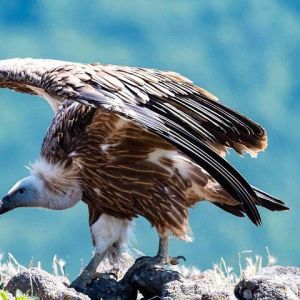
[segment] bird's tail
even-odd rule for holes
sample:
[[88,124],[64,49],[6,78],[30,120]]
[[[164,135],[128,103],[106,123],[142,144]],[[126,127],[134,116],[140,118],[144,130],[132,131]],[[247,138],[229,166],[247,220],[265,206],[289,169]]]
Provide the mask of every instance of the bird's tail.
[[257,204],[272,211],[278,211],[289,210],[289,209],[285,204],[284,202],[252,186],[252,187],[256,194],[259,199],[260,203]]
[[[268,209],[272,211],[282,211],[289,210],[289,209],[285,204],[284,202],[260,190],[252,186],[252,187],[255,192],[257,196],[259,201],[255,205],[261,206]],[[245,216],[245,212],[244,208],[242,204],[234,206],[226,204],[221,203],[213,202],[213,204],[230,213],[239,217],[243,217]]]

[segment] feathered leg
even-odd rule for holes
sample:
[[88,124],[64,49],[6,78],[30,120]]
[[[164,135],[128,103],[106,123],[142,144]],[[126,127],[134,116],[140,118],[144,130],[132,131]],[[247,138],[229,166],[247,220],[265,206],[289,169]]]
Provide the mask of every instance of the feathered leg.
[[122,244],[126,243],[129,221],[125,219],[121,219],[110,216],[106,214],[101,214],[98,218],[90,227],[93,240],[95,248],[95,255],[77,279],[72,282],[71,286],[79,290],[82,290],[91,283],[94,279],[100,275],[97,271],[98,266],[106,255],[107,254],[112,257],[113,255],[117,260],[118,251]]

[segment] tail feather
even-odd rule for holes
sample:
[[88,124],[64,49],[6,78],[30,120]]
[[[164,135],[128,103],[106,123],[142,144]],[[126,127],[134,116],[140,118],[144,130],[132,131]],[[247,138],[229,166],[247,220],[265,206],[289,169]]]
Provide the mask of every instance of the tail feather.
[[238,205],[234,206],[220,203],[214,202],[212,202],[212,203],[225,211],[230,213],[234,215],[239,217],[243,217],[245,216],[244,211],[241,205]]
[[259,199],[260,203],[257,204],[268,209],[272,211],[280,211],[289,210],[289,209],[285,204],[284,202],[254,187],[252,187],[254,190],[256,194]]
[[[284,202],[260,190],[252,186],[252,187],[256,194],[259,200],[259,202],[255,205],[258,205],[268,209],[272,211],[282,211],[289,210],[289,209],[285,204]],[[245,216],[245,212],[243,206],[244,205],[238,204],[240,205],[233,206],[226,204],[214,202],[211,202],[214,204],[227,212],[239,217],[243,217]]]

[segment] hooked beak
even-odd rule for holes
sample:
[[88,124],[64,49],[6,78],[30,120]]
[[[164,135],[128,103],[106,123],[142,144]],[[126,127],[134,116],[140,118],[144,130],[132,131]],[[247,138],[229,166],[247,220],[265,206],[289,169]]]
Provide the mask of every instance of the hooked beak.
[[13,209],[13,207],[11,207],[11,203],[9,195],[7,195],[1,200],[0,201],[0,215],[1,215]]

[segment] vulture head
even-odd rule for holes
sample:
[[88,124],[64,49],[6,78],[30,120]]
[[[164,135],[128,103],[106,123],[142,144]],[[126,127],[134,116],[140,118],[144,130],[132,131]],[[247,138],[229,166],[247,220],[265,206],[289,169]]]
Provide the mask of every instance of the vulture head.
[[47,207],[49,200],[48,194],[45,187],[45,184],[41,178],[35,175],[31,175],[24,178],[19,181],[10,189],[8,193],[0,202],[0,214],[5,213],[15,208],[20,207]]
[[61,168],[59,165],[55,165],[50,168],[44,161],[38,161],[31,166],[31,175],[20,180],[10,189],[8,193],[0,202],[0,215],[5,213],[18,207],[37,207],[46,208],[54,210],[60,210],[72,207],[82,199],[82,190],[79,183],[71,170],[66,170],[65,172],[61,172]]

